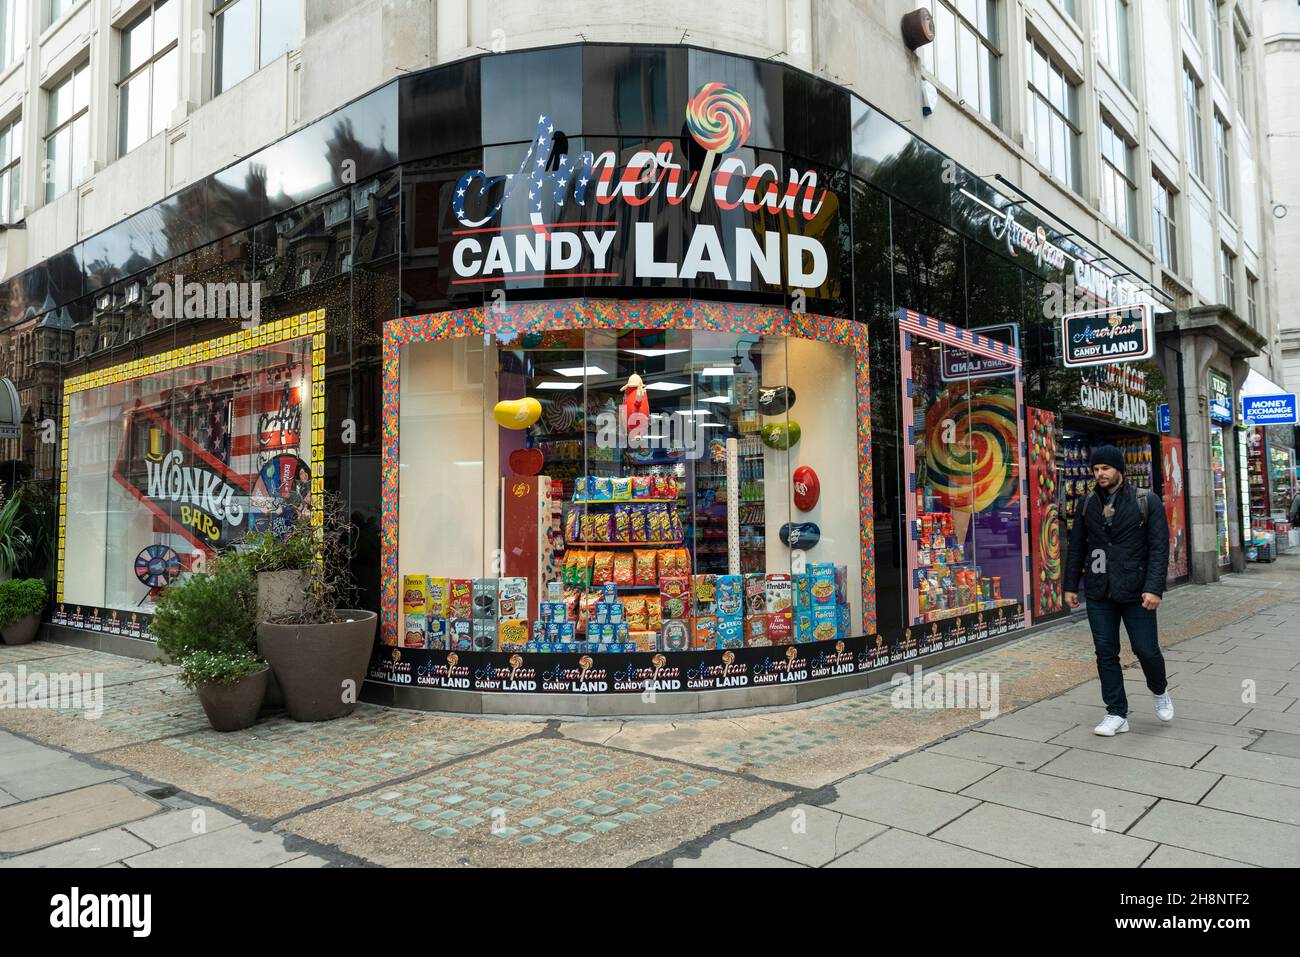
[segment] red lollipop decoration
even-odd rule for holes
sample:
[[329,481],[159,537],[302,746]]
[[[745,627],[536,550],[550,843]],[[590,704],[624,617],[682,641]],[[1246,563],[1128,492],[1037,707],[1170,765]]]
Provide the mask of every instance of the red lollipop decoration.
[[814,470],[808,466],[800,466],[793,474],[792,478],[794,503],[799,510],[807,512],[812,510],[820,499],[820,481]]

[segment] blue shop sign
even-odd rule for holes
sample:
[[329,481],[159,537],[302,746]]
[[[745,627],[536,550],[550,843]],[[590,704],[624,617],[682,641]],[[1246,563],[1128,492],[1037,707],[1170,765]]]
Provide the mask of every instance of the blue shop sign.
[[1247,425],[1295,424],[1297,420],[1297,394],[1283,394],[1242,396],[1242,422]]

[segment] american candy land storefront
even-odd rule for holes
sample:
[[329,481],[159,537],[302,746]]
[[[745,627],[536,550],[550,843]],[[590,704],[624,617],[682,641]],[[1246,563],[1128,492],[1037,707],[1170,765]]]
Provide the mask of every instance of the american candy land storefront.
[[[398,130],[398,142],[367,153],[377,184],[347,195],[322,191],[319,218],[274,231],[315,243],[348,228],[352,292],[327,302],[312,272],[281,298],[275,329],[247,330],[80,373],[66,384],[60,625],[88,629],[110,615],[120,634],[146,636],[151,596],[204,555],[285,520],[325,488],[342,492],[376,541],[358,544],[359,599],[382,619],[364,694],[372,701],[446,711],[583,714],[698,711],[793,703],[885,680],[894,666],[1014,633],[1062,609],[1041,597],[1060,594],[1062,423],[1085,380],[1060,362],[1061,317],[1044,306],[1065,280],[1119,310],[1085,331],[1091,340],[1151,298],[1064,235],[963,170],[911,133],[846,90],[783,65],[685,47],[578,45],[477,58],[407,76],[366,98],[367,114]],[[359,295],[359,222],[383,225],[390,211],[394,237],[388,304],[365,313]],[[349,425],[373,436],[370,458],[334,438]],[[293,163],[287,148],[266,162]]]

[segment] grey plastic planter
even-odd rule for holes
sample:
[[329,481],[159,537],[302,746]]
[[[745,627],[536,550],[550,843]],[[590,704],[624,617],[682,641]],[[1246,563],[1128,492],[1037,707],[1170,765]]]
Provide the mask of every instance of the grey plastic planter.
[[370,658],[377,626],[377,615],[371,611],[338,609],[337,614],[347,620],[326,624],[280,624],[264,621],[258,624],[258,645],[260,653],[269,663],[282,690],[289,716],[298,721],[321,721],[345,716],[355,709]]
[[39,629],[40,619],[39,614],[33,614],[4,625],[0,630],[5,645],[20,645],[29,643],[33,641]]
[[255,723],[264,697],[270,672],[269,667],[231,684],[213,682],[197,685],[196,691],[206,715],[213,729],[219,732],[230,732],[246,729]]

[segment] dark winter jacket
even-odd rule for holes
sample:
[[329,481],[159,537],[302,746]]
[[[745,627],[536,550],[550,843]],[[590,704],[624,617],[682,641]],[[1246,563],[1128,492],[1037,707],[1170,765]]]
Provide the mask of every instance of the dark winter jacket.
[[[1144,526],[1137,501],[1137,489],[1126,481],[1114,499],[1115,513],[1108,529],[1103,514],[1104,496],[1099,488],[1084,498],[1077,511],[1069,539],[1063,590],[1077,592],[1080,577],[1084,577],[1084,592],[1089,600],[1110,598],[1116,601],[1140,601],[1144,592],[1162,596],[1166,586],[1169,544],[1167,522],[1162,501],[1153,491],[1147,491],[1146,518]],[[1098,553],[1104,553],[1104,563]]]

